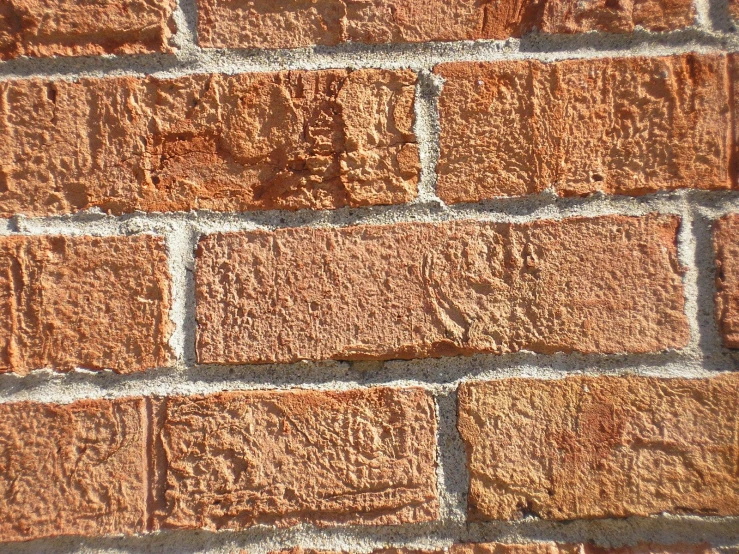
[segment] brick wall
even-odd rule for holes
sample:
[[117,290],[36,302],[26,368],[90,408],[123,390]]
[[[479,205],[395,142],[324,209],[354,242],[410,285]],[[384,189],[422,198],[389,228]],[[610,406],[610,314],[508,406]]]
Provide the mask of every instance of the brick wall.
[[739,552],[739,143],[738,4],[732,0],[475,0],[0,0],[0,552],[367,554],[726,554]]

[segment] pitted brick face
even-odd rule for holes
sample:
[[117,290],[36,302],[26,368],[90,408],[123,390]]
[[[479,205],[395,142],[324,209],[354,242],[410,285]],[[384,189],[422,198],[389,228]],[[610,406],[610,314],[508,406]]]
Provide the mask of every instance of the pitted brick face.
[[132,237],[12,236],[0,237],[0,372],[27,373],[32,370],[48,368],[65,371],[80,368],[96,370],[111,369],[125,374],[171,364],[173,357],[168,343],[173,327],[169,319],[170,299],[170,279],[164,241],[161,237],[141,235]]
[[0,5],[0,60],[12,59],[21,56],[37,57],[94,55],[101,54],[137,54],[153,52],[172,52],[171,40],[175,27],[172,16],[175,5],[174,0],[89,0],[85,1],[65,0],[4,0]]
[[503,353],[525,349],[544,353],[577,351],[587,353],[646,352],[685,347],[689,337],[676,246],[677,218],[654,216],[638,218],[617,216],[515,224],[460,221],[438,224],[403,223],[390,226],[361,226],[338,229],[297,228],[265,232],[217,234],[201,239],[196,260],[197,348],[200,363],[247,363],[294,362],[299,360],[415,358],[484,352]]
[[716,315],[724,343],[728,348],[739,348],[739,215],[729,215],[718,221],[714,227],[714,246],[716,257],[716,285],[717,291],[715,299],[716,309]]
[[420,160],[413,130],[416,75],[409,71],[361,70],[328,70],[311,72],[194,75],[170,79],[124,77],[67,81],[19,80],[0,83],[0,159],[0,218],[20,214],[39,216],[97,208],[114,213],[193,210],[240,211],[256,209],[316,209],[402,203],[416,197]]
[[398,524],[436,520],[439,508],[436,486],[436,419],[432,397],[421,389],[374,389],[339,392],[298,391],[282,392],[233,392],[200,397],[176,397],[164,399],[159,403],[156,444],[160,452],[154,480],[155,528],[241,529],[257,524],[272,524],[280,527],[302,523],[323,525],[350,524]]
[[281,5],[278,10],[271,0],[241,2],[234,0],[198,0],[198,39],[201,46],[221,48],[292,48],[316,45],[335,45],[346,42],[375,44],[488,39],[503,39],[522,36],[533,31],[568,34],[595,31],[615,33],[630,33],[638,26],[653,31],[669,31],[690,26],[695,16],[694,6],[687,0],[628,0],[617,2],[594,0],[575,2],[564,0],[503,0],[496,2],[481,2],[473,0],[300,0]]
[[544,519],[567,520],[590,518],[646,516],[662,513],[685,514],[739,515],[739,482],[736,478],[736,431],[739,425],[739,377],[727,374],[715,378],[690,380],[637,377],[577,377],[558,380],[506,379],[462,384],[459,389],[459,430],[467,446],[470,481],[469,511],[472,518],[480,520],[511,520],[530,514]]
[[446,203],[473,202],[505,196],[522,196],[552,189],[560,196],[583,196],[599,191],[611,194],[637,195],[680,188],[726,190],[732,187],[728,164],[732,151],[729,80],[726,55],[686,55],[666,57],[636,57],[572,60],[548,63],[533,60],[480,63],[464,62],[438,65],[433,72],[445,80],[439,101],[441,135],[437,193]]
[[140,533],[146,529],[146,429],[144,404],[140,398],[119,400],[86,400],[66,405],[45,404],[30,402],[0,404],[0,499],[0,542],[10,542],[65,535],[100,535]]

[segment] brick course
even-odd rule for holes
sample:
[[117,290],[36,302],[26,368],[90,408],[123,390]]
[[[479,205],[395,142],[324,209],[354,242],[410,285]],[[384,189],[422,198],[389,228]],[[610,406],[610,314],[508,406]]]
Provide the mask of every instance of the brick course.
[[68,213],[95,207],[117,214],[138,211],[286,209],[325,208],[401,203],[415,198],[419,167],[418,152],[413,132],[414,74],[409,71],[360,70],[329,70],[323,71],[225,75],[195,75],[169,79],[122,77],[101,79],[87,78],[72,82],[35,79],[0,82],[0,158],[0,218],[18,213],[35,216]]
[[473,202],[505,196],[523,196],[552,188],[559,196],[582,196],[598,191],[614,194],[638,195],[677,188],[731,189],[729,162],[733,147],[727,56],[689,54],[685,56],[589,59],[544,63],[535,60],[480,63],[459,62],[437,66],[434,72],[445,80],[439,101],[440,125],[440,158],[437,166],[439,195],[446,203]]
[[687,514],[739,515],[739,482],[736,478],[736,432],[738,420],[739,380],[733,373],[710,379],[665,379],[641,377],[574,377],[558,380],[512,379],[465,383],[459,387],[459,430],[467,446],[470,480],[469,517],[480,520],[514,520],[530,514],[545,519],[562,520],[655,515],[660,513]]

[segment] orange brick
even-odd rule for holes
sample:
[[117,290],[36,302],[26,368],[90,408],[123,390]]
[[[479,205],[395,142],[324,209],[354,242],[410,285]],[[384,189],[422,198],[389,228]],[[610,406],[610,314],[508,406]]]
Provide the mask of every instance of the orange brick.
[[0,82],[0,216],[9,217],[17,213],[37,216],[72,212],[95,207],[111,212],[192,210],[241,211],[255,209],[297,209],[403,203],[415,197],[419,170],[418,150],[413,132],[415,76],[411,71],[358,70],[330,70],[311,72],[193,75],[171,79],[124,77],[100,79],[88,78],[73,82],[34,79]]
[[368,524],[396,524],[436,520],[439,507],[436,486],[436,420],[432,396],[419,389],[378,388],[340,392],[300,391],[276,392],[232,392],[207,396],[173,397],[160,400],[155,447],[161,453],[156,461],[153,497],[155,501],[154,528],[240,529],[257,524],[271,524],[280,527],[302,523],[325,525],[357,523]]
[[172,327],[169,317],[170,301],[170,284],[164,240],[160,237],[142,235],[131,237],[0,236],[0,372],[26,373],[35,369],[48,368],[67,370],[79,367],[89,369],[110,369],[126,373],[166,365],[173,360],[168,342]]
[[23,56],[39,57],[92,55],[101,54],[135,54],[153,52],[171,52],[170,40],[175,26],[172,17],[175,2],[171,0],[90,0],[83,2],[71,0],[4,0],[0,5],[0,61]]
[[739,515],[739,482],[736,478],[736,430],[739,423],[739,375],[727,374],[711,379],[668,379],[637,377],[576,377],[557,380],[514,379],[466,383],[459,387],[459,430],[467,446],[470,480],[469,509],[471,518],[485,520],[508,520],[531,514],[544,519],[565,520],[587,518],[646,516],[664,512],[678,514]]
[[716,306],[716,314],[721,334],[725,345],[731,348],[739,348],[739,215],[730,215],[723,218],[716,223],[714,230],[714,246],[716,257],[716,283],[717,291],[715,300]]
[[438,65],[434,72],[445,79],[439,102],[441,132],[437,192],[447,203],[472,202],[503,196],[520,196],[540,192],[550,187],[561,196],[578,196],[600,191],[613,194],[637,195],[676,188],[730,189],[729,160],[732,147],[729,87],[726,56],[689,54],[681,56],[572,60],[550,63],[529,60],[482,63],[455,63]]
[[684,347],[690,335],[683,309],[683,291],[676,251],[677,218],[654,216],[639,218],[614,216],[598,218],[581,218],[516,225],[468,221],[433,224],[411,223],[326,229],[304,228],[212,235],[201,239],[196,260],[197,348],[200,363],[245,363],[294,362],[298,360],[411,358],[487,352],[502,353],[526,349],[544,353],[577,351],[588,353],[644,352]]
[[66,405],[43,404],[32,402],[0,404],[0,497],[0,541],[5,542],[66,535],[81,535],[130,534],[144,531],[146,518],[146,427],[143,402],[140,398],[119,400],[86,400]]
[[632,32],[637,25],[652,31],[665,31],[686,27],[692,24],[695,12],[690,0],[640,0],[620,3],[615,6],[605,0],[589,0],[576,3],[559,0],[547,2],[508,0],[496,2],[480,2],[476,0],[303,0],[281,5],[278,10],[270,0],[256,0],[248,3],[231,0],[198,0],[198,40],[203,47],[295,48],[316,45],[334,45],[349,41],[363,43],[410,43],[430,41],[501,39],[521,36],[536,29],[546,33],[575,33],[593,31],[620,33]]

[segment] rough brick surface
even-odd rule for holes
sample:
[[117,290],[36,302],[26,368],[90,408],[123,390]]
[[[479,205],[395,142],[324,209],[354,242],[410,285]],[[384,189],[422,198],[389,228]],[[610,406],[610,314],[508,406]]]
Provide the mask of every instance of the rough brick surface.
[[72,237],[10,236],[0,237],[0,373],[9,371],[24,374],[34,369],[45,368],[68,370],[77,367],[131,372],[164,365],[172,360],[168,343],[171,327],[169,316],[170,302],[170,286],[164,240],[160,237],[141,235],[133,237]]
[[325,71],[186,76],[168,80],[128,77],[66,81],[20,80],[0,83],[0,218],[19,213],[38,215],[73,212],[94,206],[112,212],[206,209],[222,211],[316,208],[402,203],[415,197],[419,168],[418,152],[412,127],[415,75],[409,71],[359,70],[329,70]]
[[72,0],[3,0],[0,4],[0,61],[21,56],[39,57],[108,54],[129,54],[172,51],[169,42],[174,30],[174,23],[171,18],[175,3],[173,0],[88,0],[83,2]]
[[676,254],[677,218],[653,216],[639,218],[617,216],[513,225],[466,221],[435,224],[402,223],[391,226],[362,226],[339,229],[302,228],[205,236],[199,245],[196,265],[197,347],[200,363],[293,362],[302,359],[390,359],[487,352],[499,353],[527,349],[539,352],[644,352],[685,346],[689,334],[683,308],[681,273]]
[[715,300],[716,306],[716,314],[724,344],[731,348],[739,348],[739,215],[731,215],[723,218],[717,222],[714,228],[714,247],[716,255],[716,284],[717,292]]
[[473,202],[495,197],[527,195],[551,187],[561,196],[585,195],[595,191],[635,195],[674,188],[726,189],[731,187],[728,168],[732,144],[727,63],[725,55],[688,55],[665,57],[570,60],[546,64],[535,60],[482,63],[455,63],[438,65],[434,72],[446,80],[439,101],[441,131],[437,192],[446,203]]
[[73,534],[90,535],[136,533],[145,530],[146,482],[145,428],[143,402],[140,398],[119,400],[86,400],[67,405],[42,404],[29,402],[0,404],[0,499],[0,541],[6,542]]
[[459,389],[459,429],[467,446],[470,479],[469,516],[478,519],[516,519],[527,513],[546,519],[572,519],[656,514],[661,512],[724,515],[739,515],[739,482],[736,478],[739,376],[727,374],[713,379],[666,379],[631,377],[571,378],[560,380],[509,379],[462,384]]
[[615,3],[604,0],[590,0],[576,3],[559,0],[544,2],[533,0],[502,0],[498,2],[480,2],[476,0],[300,0],[281,5],[277,9],[271,0],[240,1],[236,0],[199,0],[198,38],[202,47],[290,48],[317,45],[334,45],[348,41],[366,43],[388,43],[488,39],[502,39],[521,36],[535,29],[548,33],[574,33],[592,31],[631,32],[637,24],[651,31],[673,30],[690,25],[696,14],[690,0],[631,0]]
[[158,460],[153,496],[156,503],[155,528],[239,529],[260,523],[284,526],[307,522],[323,525],[351,523],[392,524],[433,520],[438,516],[435,466],[436,450],[436,422],[432,396],[419,389],[375,389],[340,392],[292,391],[288,392],[237,392],[198,397],[167,398],[159,406],[157,442],[163,453]]
[[634,546],[617,548],[607,548],[599,547],[589,543],[583,544],[562,544],[551,542],[540,542],[536,543],[516,544],[490,543],[468,544],[453,545],[450,550],[451,554],[718,554],[719,551],[706,544],[685,544],[681,543],[668,545],[641,543]]

